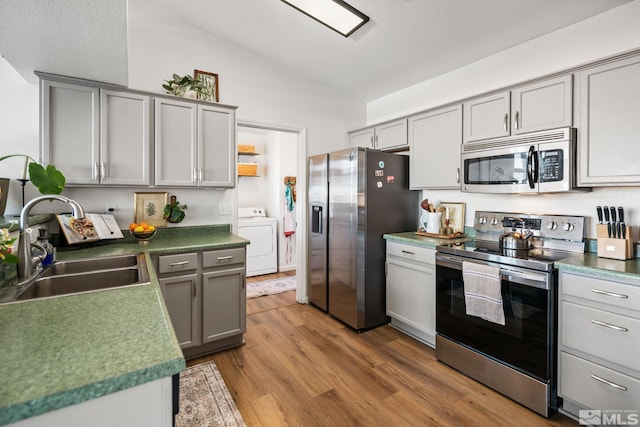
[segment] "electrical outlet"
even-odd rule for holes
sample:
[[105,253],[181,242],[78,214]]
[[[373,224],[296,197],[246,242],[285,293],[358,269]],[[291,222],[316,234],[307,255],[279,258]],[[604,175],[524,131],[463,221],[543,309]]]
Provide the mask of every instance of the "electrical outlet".
[[231,215],[231,204],[229,203],[219,203],[219,214],[222,215]]
[[115,204],[106,204],[105,207],[105,212],[110,213],[114,213],[117,209],[117,205]]

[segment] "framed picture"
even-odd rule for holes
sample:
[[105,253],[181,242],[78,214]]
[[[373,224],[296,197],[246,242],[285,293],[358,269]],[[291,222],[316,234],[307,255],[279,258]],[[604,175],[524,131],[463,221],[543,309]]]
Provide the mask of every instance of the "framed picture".
[[134,197],[134,222],[137,223],[145,222],[156,227],[159,226],[165,226],[166,222],[163,216],[164,214],[164,209],[167,203],[167,192],[135,192]]
[[216,74],[196,69],[194,72],[194,78],[200,78],[203,84],[204,88],[204,94],[198,93],[198,99],[202,99],[208,101],[219,102],[219,81],[218,74]]
[[465,219],[465,203],[461,202],[443,202],[439,204],[441,205],[445,210],[442,216],[442,221],[443,227],[448,215],[449,221],[449,226],[452,227],[454,233],[456,232],[460,232],[464,233]]

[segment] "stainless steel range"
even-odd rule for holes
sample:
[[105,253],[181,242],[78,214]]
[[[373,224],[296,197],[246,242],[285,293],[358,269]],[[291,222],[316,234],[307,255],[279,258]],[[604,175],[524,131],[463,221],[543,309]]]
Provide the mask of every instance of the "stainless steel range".
[[555,261],[585,251],[585,221],[583,216],[545,215],[478,211],[475,215],[476,240],[463,243],[437,246],[436,263],[437,292],[436,355],[439,360],[511,398],[544,416],[549,416],[557,406],[556,384],[557,348],[557,272],[553,265]]

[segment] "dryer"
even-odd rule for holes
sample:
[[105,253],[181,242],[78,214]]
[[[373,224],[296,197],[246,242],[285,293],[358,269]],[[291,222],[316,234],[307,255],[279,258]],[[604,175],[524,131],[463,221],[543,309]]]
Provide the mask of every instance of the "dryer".
[[277,219],[266,216],[264,207],[255,207],[253,208],[238,208],[238,235],[250,241],[246,248],[246,261],[247,277],[255,276],[265,274],[274,273],[278,271],[277,230]]

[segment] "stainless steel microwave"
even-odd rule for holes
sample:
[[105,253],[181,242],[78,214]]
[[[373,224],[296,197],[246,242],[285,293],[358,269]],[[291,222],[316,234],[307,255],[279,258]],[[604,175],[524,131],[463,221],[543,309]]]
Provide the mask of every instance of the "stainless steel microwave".
[[461,149],[461,168],[462,172],[461,190],[465,192],[486,193],[538,193],[579,191],[589,191],[590,188],[576,188],[576,128],[561,128],[504,138],[464,143]]

